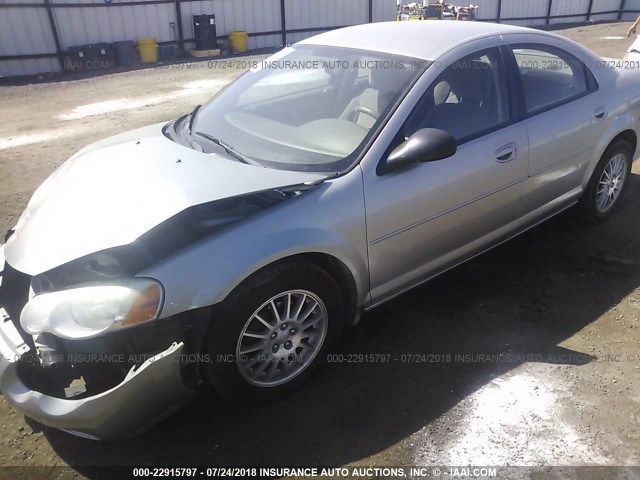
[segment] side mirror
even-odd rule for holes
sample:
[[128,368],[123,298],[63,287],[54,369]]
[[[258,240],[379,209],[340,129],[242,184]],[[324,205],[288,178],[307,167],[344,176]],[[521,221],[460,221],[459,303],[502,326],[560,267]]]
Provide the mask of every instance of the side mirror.
[[428,162],[440,160],[453,156],[457,150],[457,144],[454,138],[448,133],[442,130],[430,128],[425,128],[416,132],[407,140],[392,151],[387,159],[383,170],[385,173],[402,169],[414,163],[423,162]]

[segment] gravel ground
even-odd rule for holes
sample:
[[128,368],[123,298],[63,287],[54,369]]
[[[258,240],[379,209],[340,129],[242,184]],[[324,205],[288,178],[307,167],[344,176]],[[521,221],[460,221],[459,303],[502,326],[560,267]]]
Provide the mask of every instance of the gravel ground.
[[[387,364],[333,363],[308,387],[278,404],[250,409],[233,407],[218,401],[197,401],[140,438],[117,444],[86,441],[37,425],[0,400],[0,466],[44,466],[37,475],[48,478],[100,477],[90,465],[208,464],[213,465],[427,465],[450,464],[497,465],[640,465],[640,420],[640,210],[640,162],[635,165],[626,205],[608,223],[589,228],[574,220],[571,211],[397,299],[366,315],[362,324],[348,331],[339,350],[348,360],[351,354],[372,353],[390,354]],[[13,225],[37,185],[74,152],[90,142],[130,129],[170,119],[192,109],[244,70],[212,67],[206,61],[189,68],[159,68],[70,81],[0,88],[0,108],[4,120],[0,127],[0,232]],[[606,57],[621,57],[632,40],[624,37],[629,24],[605,24],[558,30]],[[0,477],[27,478],[28,471],[0,469]],[[74,470],[57,470],[49,467],[72,465]]]

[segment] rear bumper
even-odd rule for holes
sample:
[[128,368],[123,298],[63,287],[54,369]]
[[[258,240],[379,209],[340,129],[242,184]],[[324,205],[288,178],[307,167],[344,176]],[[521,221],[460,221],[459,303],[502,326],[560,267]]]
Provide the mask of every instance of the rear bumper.
[[9,403],[26,415],[46,425],[52,426],[86,438],[109,440],[116,440],[136,436],[168,416],[195,396],[195,391],[184,384],[181,374],[181,355],[184,347],[184,343],[174,343],[165,351],[149,359],[137,368],[132,368],[122,382],[113,388],[94,396],[74,400],[52,397],[30,389],[23,384],[18,375],[18,364],[15,360],[21,355],[16,351],[13,358],[7,355],[6,346],[12,343],[10,336],[16,337],[10,329],[15,329],[11,322],[1,322],[0,327],[0,342],[5,350],[0,361],[0,390]]

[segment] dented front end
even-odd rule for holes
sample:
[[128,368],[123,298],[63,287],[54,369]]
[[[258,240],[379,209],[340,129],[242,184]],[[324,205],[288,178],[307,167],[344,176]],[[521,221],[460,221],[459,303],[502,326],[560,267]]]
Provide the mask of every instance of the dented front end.
[[39,422],[88,438],[113,440],[135,436],[161,420],[194,397],[196,391],[192,388],[197,381],[194,365],[188,361],[189,332],[193,324],[193,314],[171,317],[112,332],[91,338],[69,339],[47,332],[31,335],[27,333],[20,323],[20,314],[31,295],[32,277],[15,270],[4,262],[3,247],[0,247],[0,354],[0,389],[5,398],[16,408]]
[[[218,296],[202,303],[182,293],[196,285],[215,294],[224,290],[211,279],[227,278],[207,273],[203,281],[202,269],[180,259],[185,255],[212,270],[222,267],[210,258],[221,249],[196,250],[212,238],[218,238],[287,204],[294,204],[325,181],[326,174],[266,169],[199,152],[177,144],[164,137],[158,125],[100,142],[77,153],[38,188],[0,251],[0,389],[7,400],[27,415],[43,423],[87,437],[109,439],[135,436],[192,398],[199,382],[197,358],[213,308],[223,299]],[[240,273],[246,270],[244,264],[233,266]],[[166,271],[172,261],[180,264]]]

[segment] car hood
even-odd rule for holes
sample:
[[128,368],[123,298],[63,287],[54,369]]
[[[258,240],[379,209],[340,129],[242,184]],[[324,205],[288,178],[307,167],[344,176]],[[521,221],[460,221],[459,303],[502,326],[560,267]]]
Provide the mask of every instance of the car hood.
[[322,174],[268,169],[241,163],[220,155],[202,153],[174,143],[162,134],[162,125],[155,125],[104,140],[83,149],[62,165],[37,189],[17,224],[5,247],[6,260],[14,268],[30,275],[36,275],[86,255],[109,248],[129,244],[146,232],[189,207],[249,193],[320,181],[327,175]]

